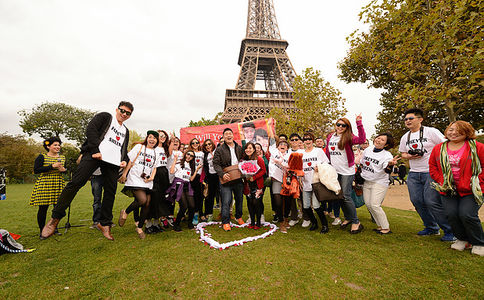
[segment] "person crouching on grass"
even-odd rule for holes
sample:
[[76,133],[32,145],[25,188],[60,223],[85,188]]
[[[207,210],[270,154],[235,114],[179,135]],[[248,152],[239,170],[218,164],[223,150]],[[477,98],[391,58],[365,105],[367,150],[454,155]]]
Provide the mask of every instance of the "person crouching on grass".
[[244,193],[247,199],[247,205],[250,216],[251,224],[250,222],[249,228],[256,229],[260,229],[261,225],[261,216],[263,211],[262,200],[263,202],[264,175],[266,174],[266,170],[264,160],[257,154],[254,143],[250,142],[246,144],[242,161],[256,161],[260,169],[254,175],[250,176],[245,179],[244,188]]
[[430,154],[429,167],[430,176],[437,182],[431,185],[440,193],[445,214],[454,234],[457,239],[450,247],[459,251],[472,247],[472,253],[484,257],[484,232],[478,214],[479,209],[483,203],[484,175],[483,169],[484,161],[484,144],[475,141],[476,136],[474,128],[466,121],[455,121],[448,126],[444,133],[448,140],[435,146]]
[[[200,164],[195,167],[195,152],[189,149],[183,156],[179,163],[173,163],[170,169],[170,173],[175,175],[173,182],[167,191],[168,198],[172,203],[179,202],[179,208],[174,225],[174,231],[178,232],[182,231],[180,224],[188,208],[188,217],[187,221],[189,230],[194,228],[192,220],[193,220],[195,209],[194,192],[190,182],[194,180],[198,171],[203,166]],[[179,153],[174,153],[174,161],[177,161]]]
[[124,210],[121,210],[118,223],[122,227],[126,220],[129,213],[141,207],[141,215],[136,230],[140,239],[144,239],[145,235],[143,228],[145,222],[148,218],[150,213],[149,209],[153,185],[153,181],[156,175],[157,156],[155,150],[159,142],[159,135],[157,131],[147,131],[147,136],[142,143],[137,143],[128,154],[130,161],[128,165],[125,169],[119,181],[126,184],[121,192],[136,199]]
[[48,238],[53,234],[59,222],[66,214],[66,210],[70,205],[76,194],[87,182],[95,170],[100,167],[104,182],[104,189],[103,198],[101,206],[101,215],[100,222],[97,227],[107,239],[114,240],[111,234],[112,217],[112,210],[116,191],[119,168],[124,168],[129,160],[127,153],[127,149],[129,138],[129,130],[124,124],[130,117],[133,111],[133,104],[123,101],[119,103],[114,116],[107,112],[102,112],[94,116],[92,120],[88,123],[86,130],[86,140],[81,147],[81,153],[83,155],[77,168],[72,176],[72,180],[66,185],[59,197],[57,205],[53,209],[51,218],[42,231],[42,238]]

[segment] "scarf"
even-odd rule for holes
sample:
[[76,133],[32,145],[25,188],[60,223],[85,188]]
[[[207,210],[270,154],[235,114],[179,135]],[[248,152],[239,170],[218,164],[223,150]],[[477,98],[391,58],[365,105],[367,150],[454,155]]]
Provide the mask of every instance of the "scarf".
[[[444,180],[442,186],[435,182],[432,183],[432,187],[439,192],[452,195],[456,195],[456,189],[454,185],[454,180],[449,160],[448,158],[447,145],[448,141],[441,144],[440,155],[440,163],[443,175]],[[484,201],[483,193],[479,184],[479,180],[478,176],[482,171],[479,158],[477,154],[477,149],[475,140],[469,140],[468,143],[470,147],[471,165],[472,169],[471,184],[471,188],[476,202],[480,207]]]

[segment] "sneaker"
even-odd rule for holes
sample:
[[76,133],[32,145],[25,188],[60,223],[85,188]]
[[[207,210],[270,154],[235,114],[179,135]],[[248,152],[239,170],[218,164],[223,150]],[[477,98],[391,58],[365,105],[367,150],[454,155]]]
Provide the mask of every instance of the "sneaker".
[[468,249],[468,244],[470,247],[470,244],[466,241],[462,241],[457,239],[450,247],[452,249],[460,251],[464,251],[467,247]]
[[198,213],[195,213],[194,217],[193,218],[192,223],[193,225],[197,225],[198,223],[198,217],[199,217]]
[[304,220],[302,224],[302,227],[309,227],[311,223],[309,220]]
[[239,225],[241,225],[245,224],[245,223],[242,218],[240,218],[236,220]]
[[333,212],[330,212],[329,215],[330,218],[335,219],[335,216]]
[[207,222],[212,222],[213,220],[213,215],[209,214],[211,215],[207,215]]
[[446,242],[452,242],[457,240],[453,234],[451,233],[446,233],[442,236],[441,241]]
[[249,217],[246,221],[246,223],[251,223],[251,217]]
[[436,235],[440,235],[440,231],[438,230],[434,230],[427,228],[426,228],[423,230],[418,232],[417,235],[423,236]]
[[265,223],[265,217],[262,213],[260,220],[261,223]]
[[484,246],[473,246],[472,250],[471,251],[472,254],[475,254],[480,256],[484,256]]
[[335,218],[333,222],[332,221],[331,225],[336,226],[341,224],[342,222],[340,218]]
[[289,222],[289,226],[291,226],[291,227],[296,225],[299,221],[300,220],[290,220]]
[[231,229],[230,224],[223,224],[223,229],[226,231],[230,231]]

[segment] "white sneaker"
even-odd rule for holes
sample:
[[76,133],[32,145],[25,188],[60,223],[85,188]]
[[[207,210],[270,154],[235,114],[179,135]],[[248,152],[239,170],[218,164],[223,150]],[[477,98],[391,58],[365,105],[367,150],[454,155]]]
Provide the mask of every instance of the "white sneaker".
[[484,246],[473,246],[472,250],[471,251],[472,254],[475,254],[480,256],[484,256]]
[[335,218],[333,222],[331,224],[335,226],[341,224],[342,223],[340,218]]
[[261,223],[265,223],[265,218],[263,214],[261,216]]
[[251,222],[251,218],[249,217],[246,221],[247,224],[250,224]]
[[469,243],[466,241],[457,240],[449,247],[452,249],[460,251],[464,251],[466,249],[466,245]]
[[298,220],[290,220],[289,222],[289,226],[291,226],[291,227],[295,225],[300,221]]
[[309,227],[311,223],[309,220],[304,220],[302,224],[302,227]]

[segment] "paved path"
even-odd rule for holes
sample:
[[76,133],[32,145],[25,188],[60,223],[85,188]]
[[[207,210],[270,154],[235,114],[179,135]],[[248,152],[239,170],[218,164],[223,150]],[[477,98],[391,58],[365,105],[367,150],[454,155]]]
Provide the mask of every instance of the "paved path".
[[[384,206],[401,209],[406,210],[415,211],[414,207],[410,201],[407,186],[405,185],[400,186],[397,182],[395,185],[390,185],[390,188],[385,198],[383,205]],[[484,204],[479,211],[479,215],[482,222],[484,222]]]

